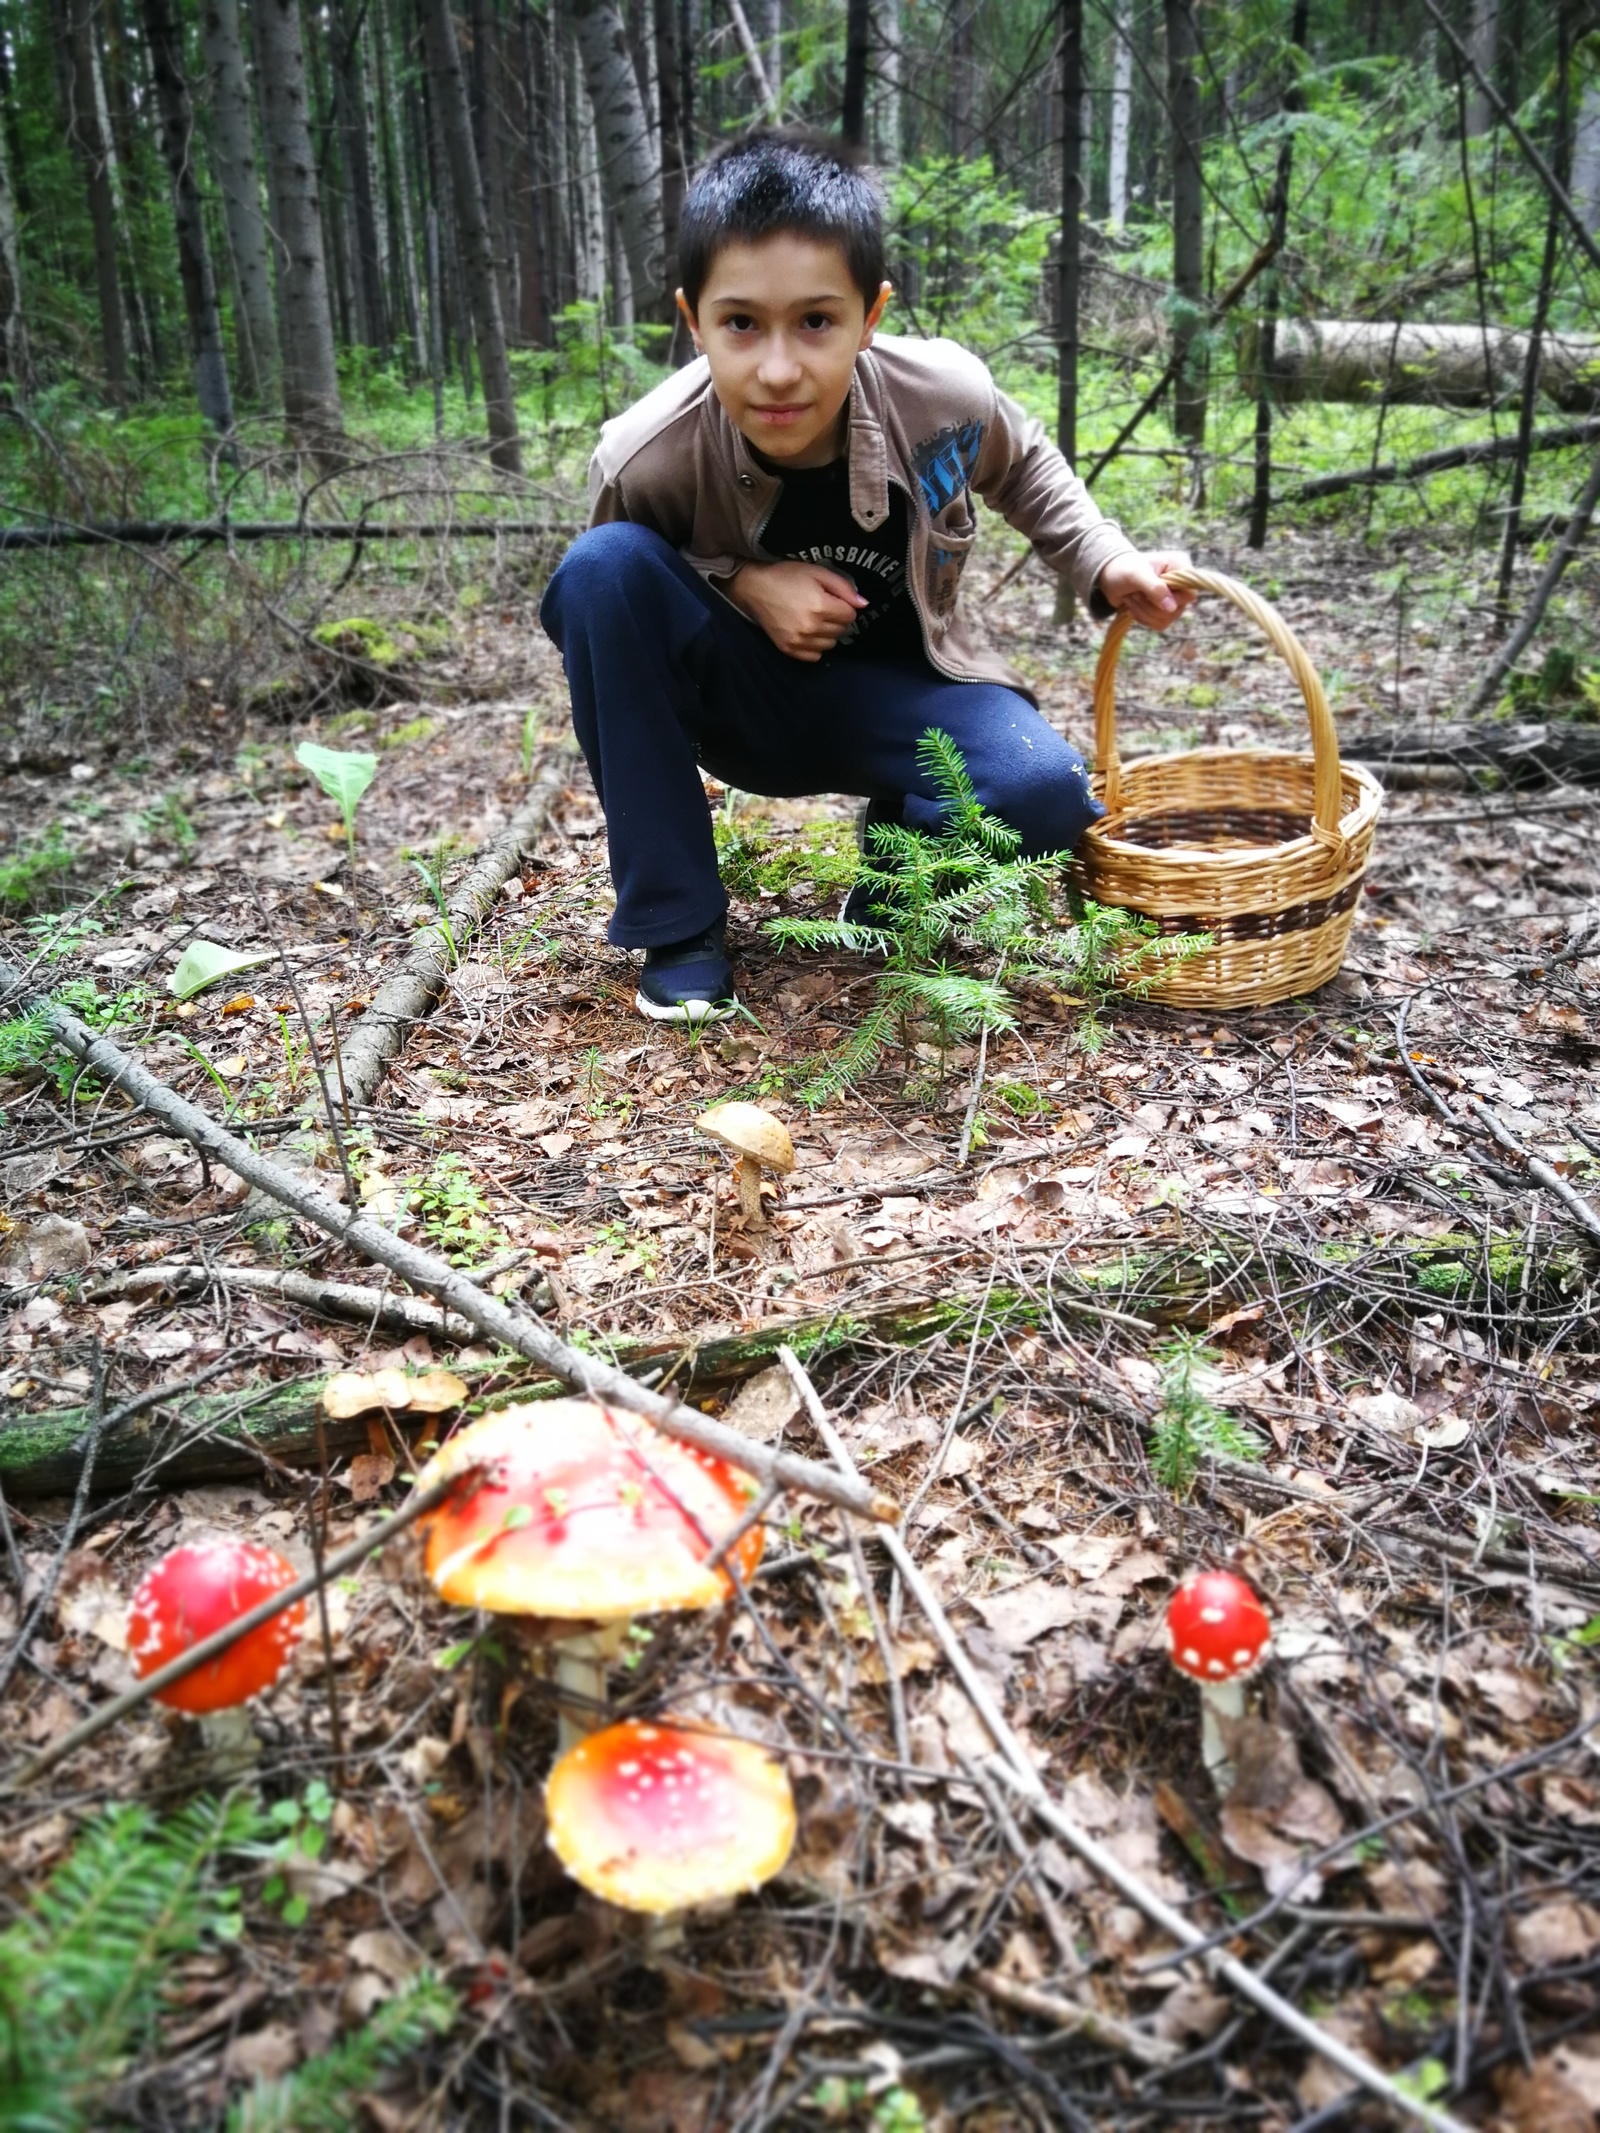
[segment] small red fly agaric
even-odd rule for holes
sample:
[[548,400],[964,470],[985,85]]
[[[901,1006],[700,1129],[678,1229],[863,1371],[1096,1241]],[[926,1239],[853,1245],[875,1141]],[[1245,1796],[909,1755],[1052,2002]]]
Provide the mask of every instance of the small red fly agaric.
[[558,1760],[548,1781],[546,1799],[550,1843],[568,1872],[589,1892],[625,1909],[661,1915],[754,1889],[778,1872],[789,1856],[795,1833],[795,1811],[787,1774],[774,1758],[754,1743],[669,1723],[631,1721],[612,1726],[581,1741]]
[[1231,1786],[1231,1763],[1223,1741],[1219,1719],[1238,1719],[1244,1715],[1244,1679],[1258,1667],[1270,1644],[1271,1623],[1257,1596],[1245,1581],[1228,1570],[1194,1572],[1180,1583],[1169,1602],[1166,1619],[1169,1655],[1174,1666],[1200,1683],[1202,1708],[1202,1752],[1205,1763],[1220,1791]]
[[[127,1627],[128,1650],[137,1676],[143,1678],[295,1581],[299,1574],[288,1560],[270,1548],[227,1539],[180,1546],[167,1554],[145,1575],[130,1603]],[[275,1682],[291,1655],[305,1619],[305,1602],[299,1600],[157,1695],[159,1701],[192,1714],[206,1714],[241,1704]]]
[[[446,1601],[501,1613],[617,1626],[599,1637],[580,1631],[556,1644],[556,1680],[581,1709],[603,1699],[605,1660],[620,1651],[627,1621],[638,1614],[719,1606],[734,1590],[726,1569],[707,1567],[707,1559],[748,1508],[750,1487],[729,1465],[662,1436],[643,1421],[583,1400],[534,1402],[498,1410],[459,1430],[422,1470],[421,1488],[461,1471],[464,1485],[428,1521],[425,1562],[428,1575]],[[742,1536],[731,1553],[742,1580],[752,1577],[763,1550],[759,1523]],[[582,1733],[564,1706],[562,1745]]]

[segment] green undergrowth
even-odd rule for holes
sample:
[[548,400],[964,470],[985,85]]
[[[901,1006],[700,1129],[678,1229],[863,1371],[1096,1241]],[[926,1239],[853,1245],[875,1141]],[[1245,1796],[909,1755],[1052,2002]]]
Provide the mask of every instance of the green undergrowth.
[[734,805],[725,804],[714,825],[719,868],[725,887],[737,899],[753,902],[763,895],[781,897],[809,893],[825,899],[847,893],[857,877],[861,861],[850,825],[836,820],[807,823],[797,834],[782,834],[766,818],[738,811],[737,796],[729,794]]
[[[142,1805],[110,1810],[86,1822],[66,1859],[24,1903],[0,1936],[0,2127],[4,2133],[81,2133],[123,2118],[115,2100],[118,2086],[134,2069],[161,2061],[161,2027],[172,2001],[173,1968],[189,1959],[241,1940],[252,1926],[249,1885],[259,1863],[278,1856],[281,1819],[241,1793],[220,1800],[205,1795],[161,1821]],[[259,2080],[228,2112],[229,2133],[343,2133],[361,2120],[361,2096],[382,2071],[453,2025],[455,1997],[425,1972],[404,1986],[352,2033],[281,2080]]]

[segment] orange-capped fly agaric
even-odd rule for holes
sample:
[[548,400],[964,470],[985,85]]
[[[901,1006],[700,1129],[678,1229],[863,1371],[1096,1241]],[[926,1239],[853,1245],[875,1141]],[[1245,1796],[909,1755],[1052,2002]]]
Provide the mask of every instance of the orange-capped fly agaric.
[[1200,1684],[1202,1708],[1202,1752],[1205,1763],[1220,1791],[1231,1786],[1231,1765],[1218,1720],[1242,1718],[1244,1710],[1243,1680],[1258,1667],[1270,1646],[1271,1622],[1255,1593],[1243,1579],[1226,1569],[1195,1572],[1181,1582],[1168,1603],[1166,1622],[1169,1655],[1174,1666]]
[[[137,1676],[142,1679],[297,1580],[298,1572],[286,1558],[272,1549],[231,1539],[219,1539],[175,1547],[144,1576],[129,1605],[126,1645]],[[274,1684],[288,1662],[305,1621],[304,1600],[292,1604],[179,1681],[157,1692],[158,1700],[190,1714],[208,1714],[239,1705]]]
[[591,1893],[625,1909],[660,1915],[752,1890],[779,1871],[789,1856],[795,1833],[795,1810],[787,1775],[776,1759],[756,1744],[671,1723],[629,1721],[606,1728],[579,1742],[556,1762],[547,1785],[546,1804],[550,1842],[568,1873]]
[[[462,1470],[464,1486],[427,1520],[425,1565],[436,1590],[448,1601],[501,1613],[616,1626],[605,1638],[581,1631],[557,1643],[557,1683],[581,1704],[598,1705],[604,1693],[603,1662],[621,1649],[627,1622],[637,1614],[716,1607],[734,1591],[729,1572],[706,1561],[747,1510],[754,1486],[724,1462],[663,1436],[641,1420],[584,1400],[525,1403],[488,1414],[454,1434],[418,1477],[423,1488]],[[752,1577],[765,1544],[759,1522],[730,1551],[742,1580]],[[563,1705],[563,1745],[578,1734]]]

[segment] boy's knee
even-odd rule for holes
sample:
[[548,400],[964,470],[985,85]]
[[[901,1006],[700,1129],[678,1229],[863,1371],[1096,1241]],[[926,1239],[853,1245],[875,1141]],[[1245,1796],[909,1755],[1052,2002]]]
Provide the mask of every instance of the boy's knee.
[[998,768],[996,776],[980,782],[980,797],[986,806],[1021,835],[1026,857],[1075,848],[1087,827],[1104,811],[1092,795],[1087,767],[1077,752],[1060,740],[1043,752],[1020,752]]
[[586,612],[628,596],[644,575],[677,563],[676,553],[662,536],[649,528],[622,521],[589,528],[572,543],[552,577],[540,607],[541,620],[559,644],[562,624],[575,602]]

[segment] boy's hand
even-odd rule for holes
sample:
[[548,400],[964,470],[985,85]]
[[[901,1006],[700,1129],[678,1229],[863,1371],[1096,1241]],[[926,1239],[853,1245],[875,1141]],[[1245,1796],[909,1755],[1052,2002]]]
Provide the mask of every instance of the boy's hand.
[[1167,584],[1163,574],[1168,568],[1188,566],[1190,559],[1185,551],[1162,551],[1141,555],[1131,553],[1113,558],[1101,572],[1097,587],[1111,607],[1129,613],[1138,623],[1157,631],[1163,631],[1193,604],[1194,593]]
[[769,564],[745,564],[727,586],[733,602],[760,626],[780,651],[795,659],[813,663],[832,650],[859,611],[869,604],[848,577],[818,565],[795,560]]

